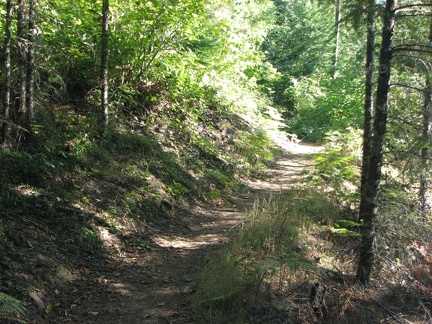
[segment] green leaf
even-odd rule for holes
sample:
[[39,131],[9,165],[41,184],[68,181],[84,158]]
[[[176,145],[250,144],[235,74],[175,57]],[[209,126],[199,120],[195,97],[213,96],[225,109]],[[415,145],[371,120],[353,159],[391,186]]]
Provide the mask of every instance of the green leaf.
[[48,304],[45,309],[45,313],[48,314],[53,310],[53,306],[52,304]]

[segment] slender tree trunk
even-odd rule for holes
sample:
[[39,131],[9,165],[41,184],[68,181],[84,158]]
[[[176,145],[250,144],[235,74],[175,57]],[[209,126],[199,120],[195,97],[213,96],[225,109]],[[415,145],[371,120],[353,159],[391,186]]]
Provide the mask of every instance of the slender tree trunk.
[[[360,192],[363,201],[365,200],[366,188],[366,181],[369,168],[370,148],[371,144],[373,120],[373,93],[374,71],[375,49],[375,21],[376,15],[374,7],[374,0],[369,2],[367,17],[367,36],[366,59],[365,90],[364,115],[363,149]],[[364,211],[365,204],[360,204],[359,221],[364,220],[365,209]]]
[[109,22],[108,18],[109,10],[109,0],[103,0],[102,17],[102,33],[101,56],[101,68],[102,90],[101,97],[102,107],[104,114],[104,125],[106,130],[109,122],[109,114],[108,105],[109,107],[108,98],[108,58],[109,52],[108,48],[109,36]]
[[[422,173],[420,176],[419,199],[419,209],[421,217],[425,217],[428,211],[427,194],[429,189],[430,179],[431,153],[430,149],[432,142],[432,104],[431,100],[432,90],[429,73],[429,69],[426,69],[426,78],[424,92],[423,119],[422,136],[425,144],[421,151]],[[432,23],[430,23],[429,33],[428,38],[429,44],[432,44]]]
[[4,60],[5,72],[4,77],[5,87],[3,99],[4,108],[3,113],[3,120],[1,134],[1,139],[2,145],[6,144],[10,119],[11,103],[11,35],[12,17],[12,13],[13,9],[12,0],[7,0],[6,5],[6,12],[5,35],[5,39]]
[[26,127],[28,123],[27,112],[26,97],[26,87],[27,65],[27,44],[26,37],[27,39],[26,26],[26,0],[18,0],[18,27],[17,31],[18,41],[18,70],[19,92],[19,99],[17,115],[17,123],[22,126]]
[[36,0],[29,0],[28,28],[28,36],[27,40],[28,46],[27,60],[26,83],[26,101],[28,114],[28,118],[30,123],[34,120],[34,86],[35,64],[35,44],[34,44],[36,32],[35,13],[35,8]]
[[431,98],[432,88],[429,79],[428,75],[425,83],[424,96],[423,119],[422,135],[424,142],[424,146],[421,151],[422,172],[420,176],[419,199],[419,207],[420,215],[424,218],[428,211],[427,195],[430,181],[430,171],[431,161],[430,150],[430,146],[432,142],[432,105]]
[[336,30],[335,49],[334,54],[333,65],[332,69],[334,79],[336,76],[336,72],[337,70],[339,57],[340,43],[341,26],[340,24],[341,18],[342,0],[336,0],[335,20]]
[[357,270],[357,278],[361,284],[365,284],[369,282],[373,263],[373,245],[375,237],[375,228],[374,223],[377,216],[378,200],[378,196],[380,185],[383,156],[383,150],[386,130],[388,107],[388,99],[391,65],[393,53],[392,48],[392,41],[394,32],[395,18],[395,8],[397,0],[387,0],[385,5],[382,34],[382,38],[380,54],[378,82],[376,96],[376,104],[369,162],[369,168],[365,188],[365,195],[361,198],[360,205],[360,209],[363,210],[363,222],[361,238],[362,242]]

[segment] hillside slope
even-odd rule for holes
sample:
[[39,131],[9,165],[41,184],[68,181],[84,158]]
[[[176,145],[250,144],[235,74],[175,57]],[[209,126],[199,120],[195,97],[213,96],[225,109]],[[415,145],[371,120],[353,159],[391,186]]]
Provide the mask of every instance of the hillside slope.
[[[39,323],[64,321],[94,322],[98,318],[106,324],[111,316],[131,316],[140,310],[127,307],[146,298],[157,301],[157,296],[169,291],[184,294],[193,289],[189,284],[206,257],[203,247],[216,245],[225,239],[218,234],[225,229],[216,226],[218,217],[211,211],[234,206],[231,195],[241,196],[246,189],[245,180],[257,176],[273,162],[276,149],[264,132],[236,114],[208,109],[199,115],[177,111],[168,107],[156,109],[143,115],[124,118],[102,138],[94,127],[95,117],[70,106],[54,107],[51,111],[32,147],[17,149],[1,149],[0,154],[2,165],[0,175],[2,190],[0,196],[1,229],[0,244],[1,291],[23,301],[29,312],[26,319]],[[169,299],[155,303],[154,307],[162,309]],[[180,282],[185,285],[183,293],[174,285]],[[107,306],[102,312],[96,308],[96,304]],[[178,264],[187,264],[189,268],[179,269]],[[139,318],[149,313],[143,309]],[[197,234],[201,242],[197,243]]]

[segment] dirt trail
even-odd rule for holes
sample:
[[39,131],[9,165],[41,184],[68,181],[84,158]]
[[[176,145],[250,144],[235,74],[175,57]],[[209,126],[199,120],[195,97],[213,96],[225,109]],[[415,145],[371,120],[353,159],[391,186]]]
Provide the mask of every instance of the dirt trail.
[[[273,167],[268,170],[265,178],[248,182],[249,193],[241,197],[232,197],[232,206],[213,210],[209,210],[202,206],[193,206],[189,209],[175,209],[169,227],[162,232],[149,228],[119,237],[106,236],[106,243],[118,249],[118,253],[109,255],[100,260],[95,260],[95,264],[90,268],[85,270],[88,274],[85,280],[76,280],[71,288],[73,292],[62,300],[65,309],[62,317],[65,322],[80,323],[186,323],[201,322],[199,317],[191,311],[189,296],[194,293],[199,273],[207,261],[227,238],[228,231],[241,222],[245,215],[245,211],[251,208],[257,197],[262,198],[271,193],[289,189],[312,166],[312,161],[302,155],[319,152],[320,147],[290,142],[280,137],[280,133],[274,132],[275,139],[284,151]],[[149,242],[150,250],[142,249],[143,242]]]

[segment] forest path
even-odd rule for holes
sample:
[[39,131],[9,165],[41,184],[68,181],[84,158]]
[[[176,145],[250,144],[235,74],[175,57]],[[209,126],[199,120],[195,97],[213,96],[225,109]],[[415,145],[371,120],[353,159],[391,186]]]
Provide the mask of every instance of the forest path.
[[70,309],[63,320],[78,323],[200,323],[200,318],[192,311],[189,298],[195,291],[200,271],[211,257],[228,238],[229,231],[241,223],[247,212],[256,201],[291,188],[300,181],[305,172],[313,168],[313,160],[305,155],[319,152],[322,147],[291,142],[277,130],[277,120],[275,130],[269,134],[283,151],[274,164],[260,180],[249,180],[246,184],[248,192],[240,197],[232,197],[232,206],[210,210],[205,206],[192,206],[188,208],[178,208],[173,211],[173,216],[163,230],[149,228],[129,234],[119,239],[107,235],[107,242],[118,249],[118,253],[109,255],[88,269],[88,276],[82,282],[76,281],[74,292],[65,303],[70,303]]

